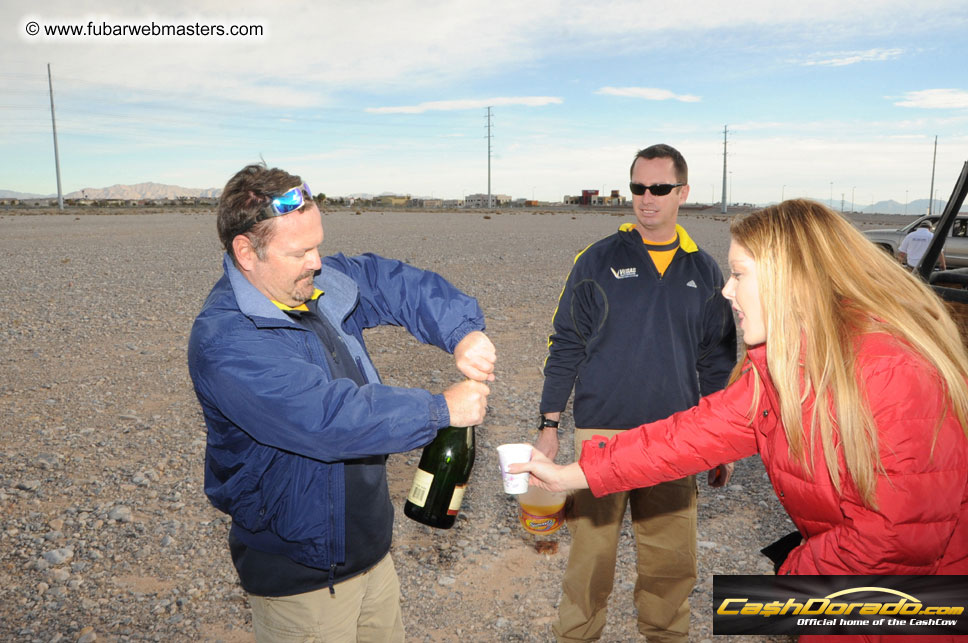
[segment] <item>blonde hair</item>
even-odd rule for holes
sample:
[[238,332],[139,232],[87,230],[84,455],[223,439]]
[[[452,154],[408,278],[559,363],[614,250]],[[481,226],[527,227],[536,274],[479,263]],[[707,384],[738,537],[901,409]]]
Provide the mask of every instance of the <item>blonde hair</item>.
[[[766,354],[770,377],[778,392],[781,418],[793,456],[808,470],[814,470],[810,455],[818,431],[826,464],[836,491],[842,491],[837,451],[842,450],[849,475],[867,506],[876,508],[875,490],[877,473],[884,470],[878,451],[877,431],[863,387],[856,374],[855,351],[857,336],[871,332],[884,332],[896,337],[936,368],[949,403],[948,412],[953,412],[968,437],[968,356],[945,304],[930,288],[899,265],[838,214],[819,203],[800,199],[786,201],[732,221],[732,240],[747,250],[755,262],[766,331]],[[812,394],[815,398],[809,426],[803,426],[802,405]],[[744,355],[733,372],[732,382],[748,364]]]

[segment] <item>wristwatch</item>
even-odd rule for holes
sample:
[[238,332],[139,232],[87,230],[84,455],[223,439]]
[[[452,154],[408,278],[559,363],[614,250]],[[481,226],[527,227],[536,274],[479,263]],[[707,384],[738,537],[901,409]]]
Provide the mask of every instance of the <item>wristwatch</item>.
[[557,433],[560,435],[559,421],[552,420],[548,418],[541,414],[538,429],[539,433],[548,428],[552,428],[556,429]]

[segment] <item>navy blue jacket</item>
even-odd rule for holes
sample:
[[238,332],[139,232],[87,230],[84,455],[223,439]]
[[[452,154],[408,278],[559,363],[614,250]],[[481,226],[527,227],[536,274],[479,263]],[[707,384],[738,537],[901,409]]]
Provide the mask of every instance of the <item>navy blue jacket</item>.
[[[233,534],[247,546],[323,570],[343,563],[345,548],[345,499],[343,461],[410,450],[431,442],[438,429],[450,424],[444,396],[423,390],[382,385],[364,346],[362,330],[384,324],[403,326],[419,340],[450,352],[467,333],[485,328],[483,315],[475,299],[460,292],[441,276],[371,254],[348,258],[340,254],[325,258],[314,283],[323,292],[318,308],[338,330],[367,382],[364,386],[331,377],[323,345],[316,334],[300,327],[251,284],[225,255],[223,277],[215,284],[193,326],[189,341],[188,366],[208,430],[204,490],[214,506],[233,517]],[[392,522],[392,505],[378,508]],[[386,554],[374,551],[374,563]]]
[[661,419],[697,404],[700,397],[722,389],[736,360],[736,333],[730,305],[721,293],[724,282],[721,270],[712,257],[700,249],[681,226],[677,226],[680,245],[663,276],[659,274],[638,231],[630,224],[624,224],[617,233],[590,245],[577,256],[554,314],[540,412],[562,412],[574,387],[573,415],[576,428],[625,429]]

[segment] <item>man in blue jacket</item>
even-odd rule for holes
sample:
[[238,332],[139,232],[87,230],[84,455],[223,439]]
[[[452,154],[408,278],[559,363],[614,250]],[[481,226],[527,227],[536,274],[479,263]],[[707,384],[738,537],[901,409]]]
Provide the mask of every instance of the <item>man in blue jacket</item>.
[[[204,490],[215,507],[233,517],[228,546],[243,587],[250,595],[256,640],[402,641],[404,636],[399,599],[399,583],[389,554],[393,514],[385,470],[386,454],[411,450],[431,442],[440,427],[476,425],[483,420],[495,359],[495,348],[484,333],[484,317],[476,302],[436,274],[374,255],[320,257],[318,247],[324,239],[320,213],[303,179],[283,171],[250,164],[227,182],[218,206],[218,232],[225,251],[223,276],[214,286],[192,328],[188,353],[189,370],[208,428]],[[418,339],[454,354],[458,369],[469,379],[438,393],[383,385],[365,349],[362,330],[382,324],[402,325]]]
[[[687,162],[675,148],[659,144],[638,151],[630,169],[635,224],[623,224],[618,232],[589,246],[577,256],[553,317],[554,332],[549,339],[536,448],[553,460],[559,448],[557,425],[573,389],[576,461],[583,442],[598,434],[608,436],[694,406],[701,397],[722,389],[736,360],[736,334],[729,302],[722,297],[723,275],[715,260],[697,246],[677,220],[679,207],[689,194]],[[697,488],[693,476],[684,479],[597,499],[587,490],[574,494],[568,524],[572,542],[554,634],[562,642],[598,640],[605,626],[607,602],[612,589],[619,536],[626,507],[630,507],[637,548],[637,580],[634,591],[639,630],[652,643],[684,643],[688,638],[689,614],[688,598],[696,579]],[[731,469],[719,466],[709,480],[717,486],[725,483]]]

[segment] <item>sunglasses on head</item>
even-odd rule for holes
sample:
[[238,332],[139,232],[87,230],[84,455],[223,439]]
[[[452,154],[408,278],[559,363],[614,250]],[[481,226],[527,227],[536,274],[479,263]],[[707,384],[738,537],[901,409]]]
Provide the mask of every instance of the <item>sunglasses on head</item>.
[[674,188],[686,185],[683,183],[645,185],[640,183],[632,182],[628,185],[633,195],[642,196],[649,190],[654,196],[663,196],[668,195]]
[[308,185],[304,182],[301,186],[295,187],[279,195],[272,198],[266,207],[263,218],[267,218],[285,215],[302,207],[307,201],[312,199],[312,194]]
[[304,206],[307,202],[312,200],[312,194],[308,185],[304,182],[301,186],[295,187],[277,196],[271,198],[269,203],[265,207],[255,218],[245,225],[239,234],[247,232],[258,223],[267,219],[284,215],[295,211]]

